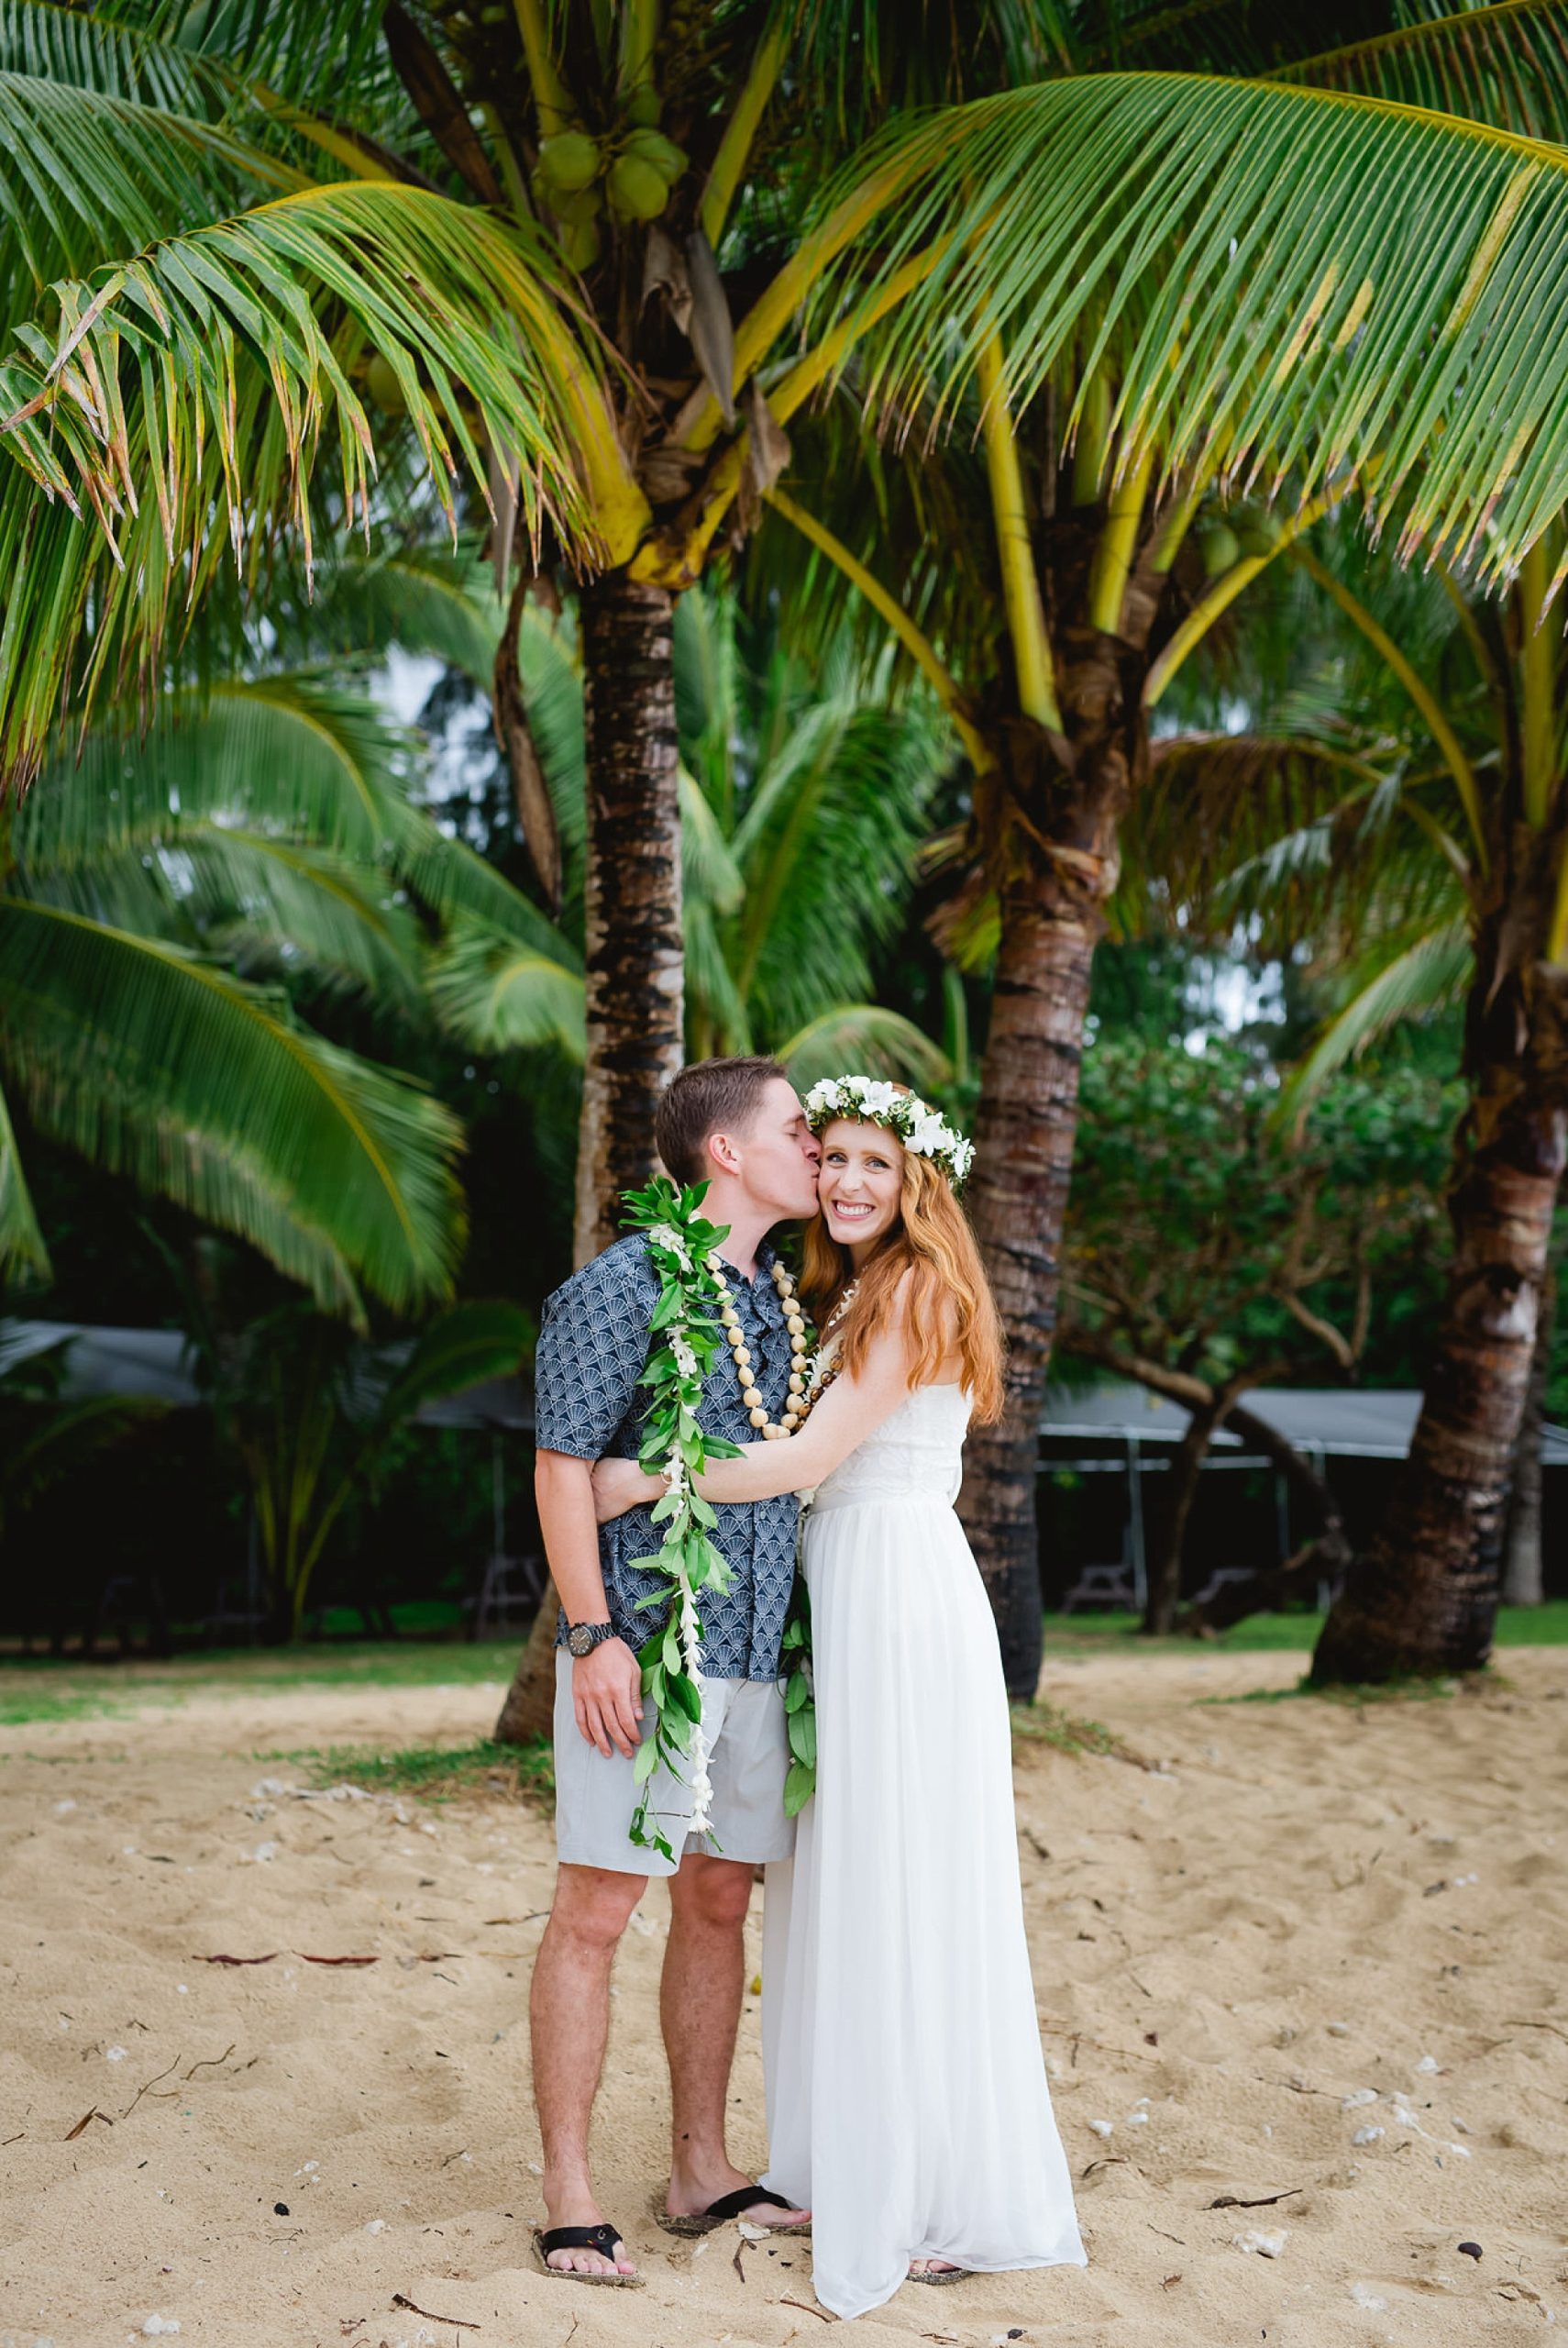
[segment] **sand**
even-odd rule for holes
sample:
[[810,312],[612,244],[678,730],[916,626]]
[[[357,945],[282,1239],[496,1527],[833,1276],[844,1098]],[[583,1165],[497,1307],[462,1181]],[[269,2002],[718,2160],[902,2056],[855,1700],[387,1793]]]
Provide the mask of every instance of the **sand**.
[[[668,1905],[650,1890],[622,1954],[597,2146],[603,2192],[647,2276],[642,2292],[591,2290],[540,2276],[529,2261],[540,2154],[529,2101],[525,1994],[553,1877],[548,1822],[496,1797],[437,1808],[378,1797],[301,1798],[302,1767],[271,1755],[333,1743],[467,1740],[488,1730],[499,1689],[250,1691],[123,1719],[0,1730],[3,2221],[0,2342],[101,2348],[166,2331],[221,2348],[662,2348],[815,2341],[809,2243],[751,2243],[733,2226],[694,2247],[652,2225],[668,2110],[655,2008]],[[1042,2025],[1088,2249],[1088,2267],[905,2291],[858,2327],[863,2341],[1050,2342],[1063,2348],[1336,2348],[1336,2342],[1526,2342],[1568,2317],[1568,1653],[1513,1650],[1501,1685],[1437,1701],[1363,1708],[1206,1700],[1293,1682],[1302,1658],[1285,1655],[1055,1661],[1045,1692],[1119,1730],[1156,1768],[1021,1745],[1016,1774],[1020,1841]],[[734,2083],[734,2154],[763,2158],[757,2016],[749,2005]],[[271,1963],[232,1968],[211,1958],[274,1953]],[[374,1956],[339,1968],[306,1957]]]

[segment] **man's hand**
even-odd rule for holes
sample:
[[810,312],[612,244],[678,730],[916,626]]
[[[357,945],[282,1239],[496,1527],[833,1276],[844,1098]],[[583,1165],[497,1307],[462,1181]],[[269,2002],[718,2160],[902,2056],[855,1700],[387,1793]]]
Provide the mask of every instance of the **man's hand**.
[[640,1743],[641,1700],[641,1668],[632,1649],[618,1637],[603,1641],[586,1656],[573,1659],[572,1682],[574,1714],[581,1736],[608,1758],[613,1746],[625,1757],[631,1757]]
[[591,1477],[596,1519],[601,1525],[618,1517],[635,1506],[646,1505],[662,1497],[666,1488],[664,1479],[645,1472],[635,1460],[606,1456],[594,1463]]

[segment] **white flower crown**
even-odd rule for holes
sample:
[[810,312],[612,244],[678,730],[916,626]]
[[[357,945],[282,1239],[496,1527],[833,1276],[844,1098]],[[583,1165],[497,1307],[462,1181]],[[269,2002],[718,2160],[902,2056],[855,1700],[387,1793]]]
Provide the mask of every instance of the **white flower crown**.
[[918,1095],[900,1089],[890,1082],[853,1074],[821,1080],[807,1092],[804,1104],[807,1122],[815,1132],[836,1117],[877,1123],[898,1134],[907,1150],[930,1157],[944,1170],[955,1192],[962,1190],[973,1164],[974,1146]]

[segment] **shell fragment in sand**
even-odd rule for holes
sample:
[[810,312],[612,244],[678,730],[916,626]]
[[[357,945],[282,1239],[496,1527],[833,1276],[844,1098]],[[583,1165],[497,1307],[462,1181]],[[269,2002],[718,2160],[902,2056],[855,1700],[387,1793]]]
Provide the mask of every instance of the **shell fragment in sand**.
[[1234,2245],[1244,2252],[1273,2259],[1281,2255],[1288,2237],[1288,2231],[1267,2232],[1258,2229],[1250,2229],[1246,2232],[1233,2235],[1231,2239]]

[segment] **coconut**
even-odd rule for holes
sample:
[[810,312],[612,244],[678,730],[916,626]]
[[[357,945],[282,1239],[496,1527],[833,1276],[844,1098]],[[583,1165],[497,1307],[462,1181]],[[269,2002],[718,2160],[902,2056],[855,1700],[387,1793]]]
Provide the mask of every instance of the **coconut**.
[[597,142],[583,132],[569,130],[550,136],[542,142],[539,150],[539,171],[546,183],[554,192],[569,194],[578,192],[591,184],[600,172],[601,152]]
[[1207,576],[1211,579],[1217,579],[1230,570],[1241,557],[1241,546],[1235,534],[1225,523],[1217,523],[1205,529],[1199,536],[1198,544]]
[[646,221],[657,217],[666,208],[669,186],[660,171],[642,156],[627,152],[617,158],[609,173],[608,193],[611,207],[621,218]]
[[1258,559],[1266,559],[1275,551],[1278,544],[1278,529],[1271,516],[1262,515],[1244,522],[1240,527],[1237,534],[1242,552],[1246,556]]
[[653,83],[642,83],[631,92],[626,107],[627,122],[635,127],[657,127],[662,105]]
[[580,272],[589,270],[599,258],[601,248],[601,233],[596,220],[590,218],[564,226],[560,240],[562,249],[570,266]]
[[366,387],[372,403],[386,414],[403,413],[407,404],[404,390],[396,371],[386,357],[379,350],[372,353],[366,370]]
[[689,159],[685,151],[656,129],[642,128],[634,130],[624,142],[624,152],[652,165],[668,185],[673,185],[687,170]]

